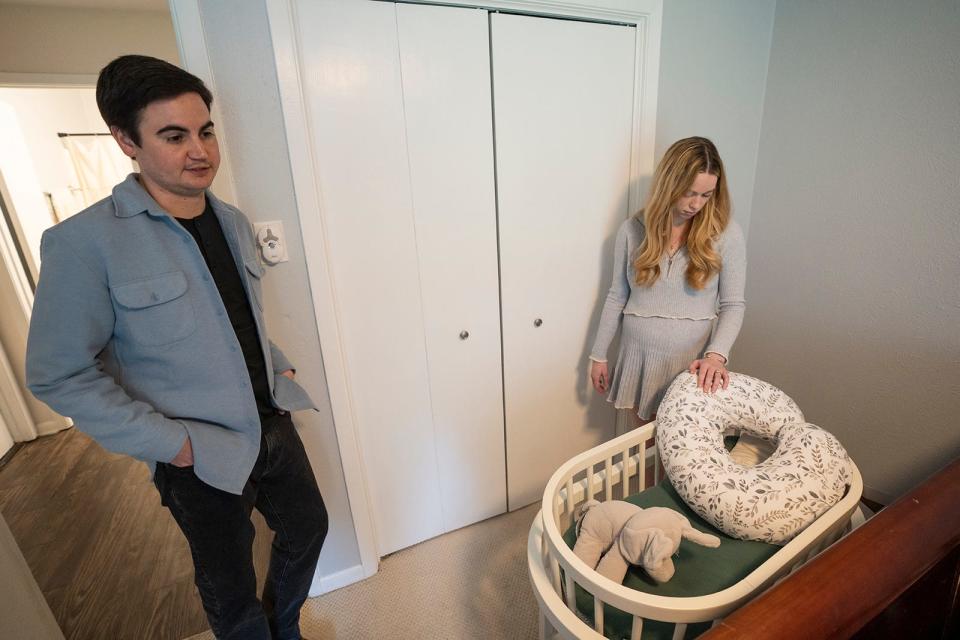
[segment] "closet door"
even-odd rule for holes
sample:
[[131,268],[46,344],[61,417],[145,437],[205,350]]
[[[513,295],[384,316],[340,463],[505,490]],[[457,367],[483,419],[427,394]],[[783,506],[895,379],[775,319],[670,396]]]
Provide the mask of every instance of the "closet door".
[[587,359],[602,299],[609,285],[611,245],[617,226],[627,217],[634,80],[635,29],[631,27],[500,14],[491,15],[491,31],[500,244],[504,382],[509,508],[514,509],[538,500],[550,475],[564,460],[613,436],[614,409],[589,387]]
[[484,11],[339,0],[322,2],[302,0],[296,5],[301,72],[322,203],[341,340],[324,348],[342,348],[380,555],[385,554],[505,510],[504,455],[500,367],[487,20]]
[[315,160],[328,243],[327,247],[340,323],[341,343],[374,519],[380,555],[443,532],[423,329],[416,241],[413,225],[395,11],[392,4],[368,2],[302,1],[297,4],[301,71],[308,119],[317,156]]
[[398,4],[397,8],[404,103],[424,324],[444,529],[448,531],[506,511],[506,496],[495,194],[487,11]]

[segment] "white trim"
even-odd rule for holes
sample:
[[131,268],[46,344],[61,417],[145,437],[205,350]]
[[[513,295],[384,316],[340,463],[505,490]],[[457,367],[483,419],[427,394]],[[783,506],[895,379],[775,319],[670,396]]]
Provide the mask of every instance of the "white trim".
[[502,10],[536,16],[553,16],[606,21],[635,25],[651,16],[659,18],[662,14],[662,0],[593,0],[585,2],[546,0],[391,0],[401,3],[431,4],[436,5],[471,7],[486,10]]
[[[217,94],[216,87],[203,30],[202,17],[199,6],[199,0],[169,0],[170,14],[177,40],[182,67],[201,79],[215,97]],[[229,202],[236,202],[236,189],[229,155],[225,145],[220,145],[220,165],[211,188],[222,199]],[[216,123],[223,123],[224,120],[215,99],[211,109],[211,119]]]
[[49,435],[74,426],[72,419],[65,417],[61,417],[60,419],[46,420],[36,423],[37,436]]
[[[2,345],[0,345],[0,413],[8,431],[14,442],[21,442],[35,439],[39,433],[28,405],[24,398],[22,388]],[[10,229],[0,213],[0,277],[7,278],[12,286],[16,302],[16,309],[8,308],[4,312],[14,312],[19,314],[25,325],[29,325],[33,300],[33,294],[28,281],[15,246],[13,235],[17,231]],[[17,217],[2,174],[0,172],[0,199],[7,208],[11,219],[16,223]]]
[[[36,423],[27,400],[27,392],[18,379],[6,354],[6,350],[25,348],[25,343],[19,345],[0,345],[0,413],[14,442],[25,442],[72,426],[72,421],[51,411],[43,413],[56,417]],[[14,239],[17,230],[9,227],[0,213],[0,275],[10,283],[15,301],[11,304],[5,300],[4,313],[18,313],[24,327],[29,327],[34,295],[24,267],[35,268],[32,254],[26,245],[22,246],[24,258],[29,262],[23,266]],[[7,209],[13,224],[18,224],[19,220],[3,176],[0,171],[0,198]],[[37,272],[32,277],[37,278]]]
[[635,61],[635,88],[633,126],[633,139],[630,170],[631,180],[628,196],[628,209],[630,216],[642,206],[643,192],[647,186],[640,181],[652,178],[655,167],[654,155],[658,90],[659,84],[659,62],[662,21],[662,9],[658,0],[655,9],[641,19],[637,20],[637,31]]
[[316,180],[315,161],[303,97],[297,57],[297,42],[293,11],[288,0],[267,0],[267,12],[274,53],[292,174],[302,237],[322,239],[319,245],[303,243],[328,389],[345,481],[364,577],[372,575],[378,570],[379,556],[369,494],[359,444],[353,404],[347,377],[339,323],[339,307],[328,260],[329,246],[322,209],[322,195]]
[[[34,296],[24,266],[29,267],[33,264],[22,265],[16,246],[14,235],[18,231],[8,227],[0,212],[0,260],[4,269],[12,281],[20,311],[28,326],[30,320]],[[18,217],[12,199],[6,185],[2,172],[0,172],[0,200],[7,209],[12,223],[17,225]],[[21,246],[25,259],[32,264],[32,256],[28,246]]]
[[[22,394],[20,384],[13,370],[4,350],[0,344],[0,414],[14,442],[21,442],[33,440],[39,435],[37,427],[34,423],[32,416]],[[61,426],[53,431],[59,430]]]
[[307,597],[316,597],[355,583],[369,576],[365,571],[362,565],[358,564],[330,575],[324,576],[315,576]]

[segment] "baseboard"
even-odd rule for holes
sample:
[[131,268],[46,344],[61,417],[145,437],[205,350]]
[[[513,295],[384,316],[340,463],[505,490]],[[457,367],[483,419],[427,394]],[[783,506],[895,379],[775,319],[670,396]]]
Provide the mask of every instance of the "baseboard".
[[878,489],[865,485],[864,484],[863,493],[863,497],[870,501],[886,507],[895,501],[896,497]]
[[315,597],[358,582],[365,578],[363,567],[360,563],[344,570],[328,575],[322,576],[318,574],[315,576],[309,592],[309,597]]
[[13,443],[9,450],[0,457],[0,468],[6,465],[23,445],[23,443]]
[[36,431],[38,436],[48,435],[62,431],[73,426],[72,420],[68,418],[59,418],[39,422],[35,424]]

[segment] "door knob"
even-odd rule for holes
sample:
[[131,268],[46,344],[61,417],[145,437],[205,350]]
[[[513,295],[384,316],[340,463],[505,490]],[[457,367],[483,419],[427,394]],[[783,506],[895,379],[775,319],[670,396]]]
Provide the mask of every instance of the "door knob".
[[538,318],[537,318],[533,323],[535,327],[539,327],[541,326],[543,322],[542,319]]
[[460,332],[459,336],[461,340],[466,340],[469,336],[469,332],[465,330],[464,330]]

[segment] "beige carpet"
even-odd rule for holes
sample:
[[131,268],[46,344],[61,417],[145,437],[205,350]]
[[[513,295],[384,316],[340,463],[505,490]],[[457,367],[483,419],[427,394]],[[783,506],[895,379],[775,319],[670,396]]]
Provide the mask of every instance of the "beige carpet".
[[[505,514],[438,537],[384,558],[377,574],[364,581],[307,601],[302,610],[301,631],[308,640],[360,640],[387,638],[392,640],[443,639],[523,640],[537,638],[537,605],[530,586],[526,566],[526,541],[529,527],[539,507],[535,504],[509,514]],[[213,640],[212,632],[192,636],[191,640]]]

